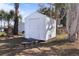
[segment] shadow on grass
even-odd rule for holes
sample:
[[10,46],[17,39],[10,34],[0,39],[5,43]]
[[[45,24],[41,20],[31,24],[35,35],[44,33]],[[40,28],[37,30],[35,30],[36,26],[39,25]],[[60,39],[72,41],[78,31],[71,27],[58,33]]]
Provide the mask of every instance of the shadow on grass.
[[43,52],[38,55],[40,56],[52,56],[50,55],[54,56],[52,55],[57,56],[79,56],[79,49],[73,49],[75,48],[71,49],[66,49],[58,50],[54,50],[52,49],[51,51],[47,52],[43,51]]
[[[20,53],[20,52],[22,52],[23,50],[31,49],[31,48],[36,48],[41,51],[41,53],[33,53],[33,50],[32,53],[28,53],[29,51],[28,52],[23,52],[24,53],[24,55],[29,55],[29,56],[32,56],[33,55],[33,56],[49,56],[49,55],[68,56],[69,55],[69,56],[75,56],[75,55],[79,55],[79,49],[62,49],[62,50],[56,49],[56,48],[51,48],[51,46],[54,46],[54,45],[62,45],[70,42],[68,40],[55,40],[47,43],[40,43],[33,46],[28,45],[24,47],[24,46],[18,46],[16,44],[20,44],[21,45],[21,42],[25,42],[25,41],[28,41],[25,39],[24,38],[14,38],[14,39],[9,39],[9,40],[7,39],[6,40],[0,40],[0,45],[1,43],[9,43],[10,46],[7,45],[2,45],[2,46],[0,46],[0,54],[1,56],[14,56]],[[48,51],[47,50],[40,50],[39,47],[50,47],[50,50]],[[12,46],[14,44],[14,46]],[[30,51],[31,52],[31,51]]]
[[61,53],[57,54],[60,56],[79,56],[79,49],[72,48],[74,49],[65,49],[59,52]]
[[44,45],[47,46],[57,45],[62,45],[68,43],[73,43],[68,40],[54,40],[50,42],[48,42]]

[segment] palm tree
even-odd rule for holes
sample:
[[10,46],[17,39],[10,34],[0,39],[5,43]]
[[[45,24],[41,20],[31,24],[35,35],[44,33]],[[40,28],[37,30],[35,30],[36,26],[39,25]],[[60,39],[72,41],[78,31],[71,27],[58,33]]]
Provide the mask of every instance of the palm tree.
[[19,11],[18,13],[19,3],[15,3],[14,6],[15,4],[15,14],[14,25],[14,34],[17,35],[18,33],[18,15]]
[[14,11],[12,10],[9,11],[11,12],[6,12],[4,17],[5,19],[6,21],[7,19],[8,27],[9,29],[10,23],[10,19],[11,21],[14,17]]
[[2,29],[2,22],[4,18],[4,14],[5,14],[4,10],[0,10],[0,14],[1,26]]
[[18,17],[19,21],[22,20],[22,16],[20,14]]
[[14,19],[15,15],[13,10],[10,10],[9,14],[10,20],[9,18],[9,23],[10,25],[10,21]]

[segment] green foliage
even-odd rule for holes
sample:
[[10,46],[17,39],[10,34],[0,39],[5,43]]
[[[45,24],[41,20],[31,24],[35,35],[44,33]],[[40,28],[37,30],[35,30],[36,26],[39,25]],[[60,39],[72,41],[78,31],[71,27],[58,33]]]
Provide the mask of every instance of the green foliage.
[[[37,11],[47,16],[56,18],[59,17],[57,10],[61,10],[59,9],[64,7],[65,9],[65,3],[57,3],[53,4],[49,3],[51,4],[46,4],[51,7],[47,7],[42,5],[41,8],[39,5],[40,9]],[[53,6],[55,6],[55,12],[53,7]]]
[[4,19],[5,11],[4,10],[0,10],[0,20]]
[[[53,8],[53,4],[47,4],[47,6],[42,5],[41,8],[39,5],[40,9],[37,11],[47,16],[52,17],[55,15],[54,9]],[[48,8],[48,6],[49,6],[49,7]]]
[[61,8],[65,7],[65,3],[55,3],[55,8],[56,10]]
[[22,20],[22,16],[20,15],[17,17]]

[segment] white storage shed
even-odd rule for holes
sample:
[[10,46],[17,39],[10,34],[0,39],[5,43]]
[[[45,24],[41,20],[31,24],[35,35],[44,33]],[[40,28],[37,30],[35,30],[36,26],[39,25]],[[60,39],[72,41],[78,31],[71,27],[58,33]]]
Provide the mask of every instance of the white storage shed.
[[31,38],[39,40],[44,40],[45,41],[49,39],[57,37],[56,36],[56,20],[54,19],[49,18],[51,17],[47,17],[47,16],[42,14],[38,12],[35,12],[33,13],[27,17],[25,19],[25,35],[24,33],[25,38]]

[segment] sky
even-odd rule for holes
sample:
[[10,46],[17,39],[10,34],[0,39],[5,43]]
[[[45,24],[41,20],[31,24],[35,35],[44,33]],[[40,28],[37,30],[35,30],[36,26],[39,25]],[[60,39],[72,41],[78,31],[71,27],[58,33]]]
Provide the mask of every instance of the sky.
[[[38,9],[39,9],[39,7],[37,3],[26,3],[28,4],[24,3],[20,3],[19,6],[19,14],[21,14],[23,19],[27,16],[32,13]],[[2,4],[4,3],[0,3],[0,11],[2,9],[8,12],[8,11],[13,10],[14,10],[14,4],[8,3],[10,4],[6,3]]]
[[[25,17],[26,17],[32,13],[38,10],[39,8],[38,4],[36,3],[26,3],[28,4],[24,3],[20,3],[19,6],[19,13],[22,17],[22,21],[24,22]],[[14,10],[14,4],[8,3],[0,3],[0,10],[3,10],[9,12],[10,10]],[[1,26],[1,22],[0,24]],[[4,25],[4,22],[3,23]],[[13,23],[12,22],[12,24],[13,24]]]
[[[19,3],[19,13],[22,17],[22,21],[24,22],[25,18],[26,17],[32,13],[36,11],[40,8],[38,3]],[[14,3],[0,3],[0,10],[3,10],[9,12],[10,10],[14,10]],[[43,5],[47,7],[47,4],[41,4],[42,7]],[[1,25],[1,24],[0,23],[0,25]]]
[[37,11],[39,8],[38,4],[32,3],[31,4],[21,3],[19,8],[21,12],[21,14],[22,14],[24,18],[35,11]]

